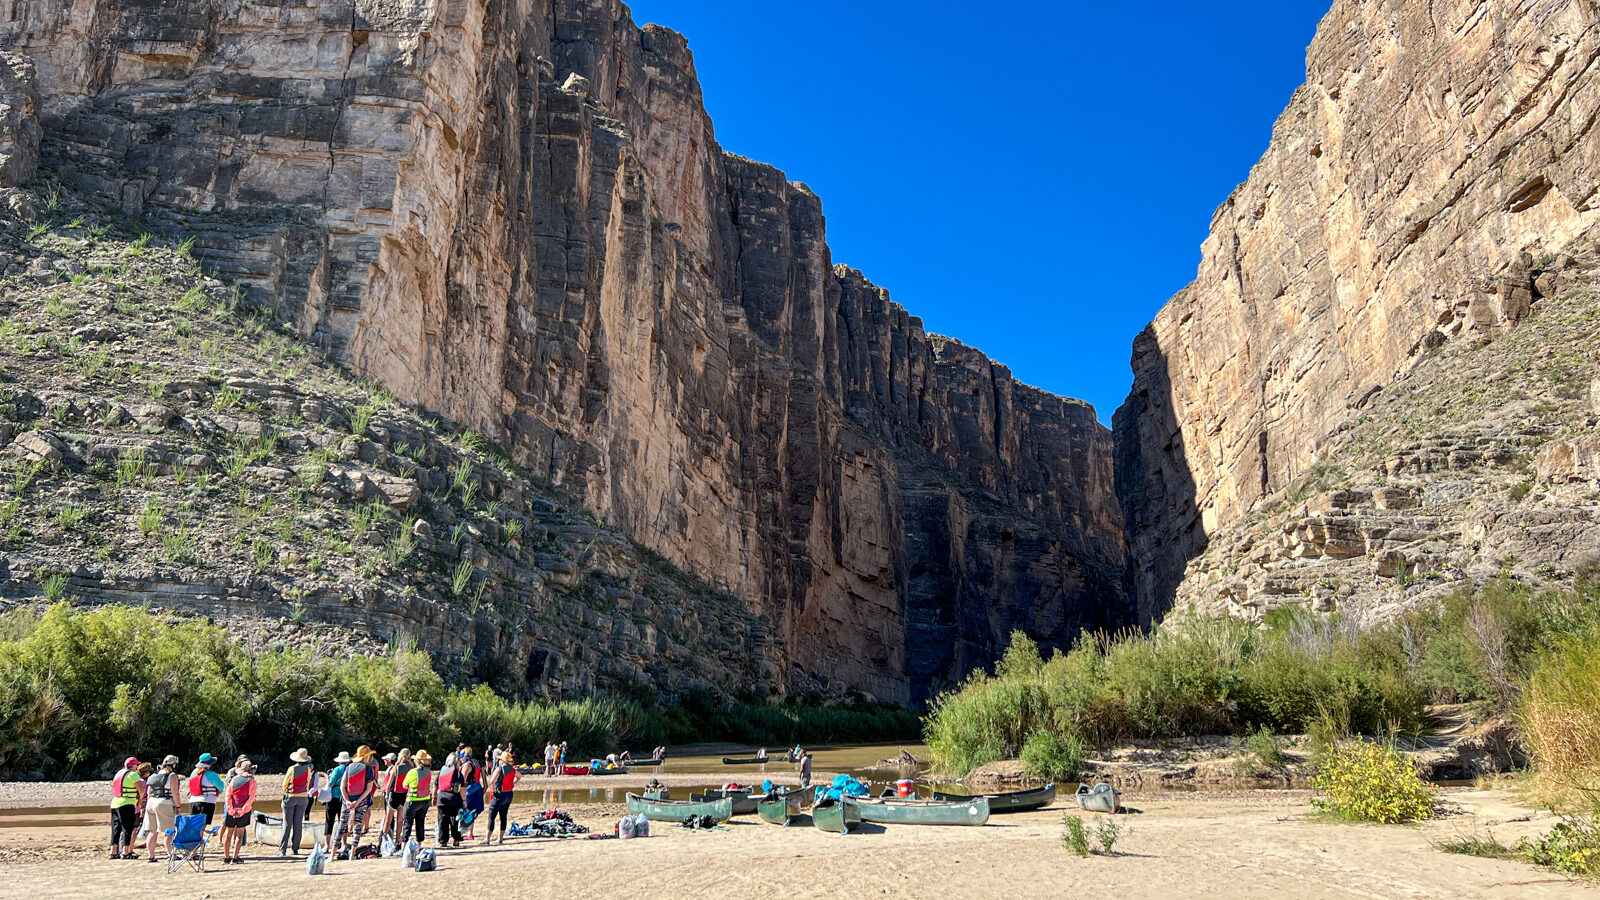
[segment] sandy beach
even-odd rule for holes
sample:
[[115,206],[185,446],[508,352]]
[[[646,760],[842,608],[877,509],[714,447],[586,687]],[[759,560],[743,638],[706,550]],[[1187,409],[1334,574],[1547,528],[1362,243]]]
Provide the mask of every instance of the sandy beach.
[[[1081,888],[1126,897],[1600,897],[1600,884],[1570,880],[1525,864],[1444,854],[1431,843],[1464,832],[1489,830],[1505,843],[1550,828],[1553,817],[1522,807],[1506,792],[1446,791],[1446,816],[1423,825],[1383,827],[1332,822],[1316,817],[1305,791],[1128,795],[1137,813],[1116,817],[1124,832],[1115,857],[1076,858],[1061,846],[1063,807],[992,818],[985,828],[864,826],[859,833],[843,836],[820,833],[805,820],[783,829],[742,816],[716,832],[689,832],[656,822],[651,837],[642,840],[514,839],[504,847],[474,847],[442,852],[437,873],[411,873],[393,859],[331,863],[327,877],[307,877],[302,862],[266,856],[211,872],[165,876],[156,864],[102,859],[105,827],[36,828],[25,826],[0,829],[0,897],[167,897],[181,895],[262,900],[401,896],[414,892],[501,896],[703,898],[754,894],[781,885],[785,894],[803,897],[1061,897]],[[566,808],[582,823],[607,833],[623,809],[613,804],[581,804]],[[536,807],[522,802],[511,818],[525,820]]]

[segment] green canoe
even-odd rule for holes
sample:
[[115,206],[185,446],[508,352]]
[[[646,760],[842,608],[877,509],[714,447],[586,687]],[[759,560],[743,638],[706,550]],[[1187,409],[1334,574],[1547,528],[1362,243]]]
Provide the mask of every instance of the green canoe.
[[728,799],[699,803],[684,801],[661,800],[657,801],[647,800],[629,792],[625,798],[628,811],[634,814],[642,813],[651,821],[680,822],[690,815],[703,816],[712,816],[719,824],[732,818],[732,800]]
[[852,798],[826,798],[813,806],[811,815],[815,826],[824,831],[841,834],[846,833],[862,821],[860,805]]
[[858,804],[862,821],[889,824],[951,825],[983,825],[989,819],[990,811],[988,797],[976,797],[969,800],[956,802],[890,799],[875,801],[863,801]]
[[983,795],[971,795],[934,791],[933,800],[948,801],[965,801],[984,796],[988,797],[991,814],[1027,811],[1049,807],[1056,800],[1057,790],[1055,783],[1051,783],[1038,788],[1012,792]]
[[757,814],[762,820],[775,825],[787,826],[793,818],[800,814],[800,804],[796,795],[785,793],[765,796],[756,799]]
[[744,815],[755,814],[757,810],[756,802],[748,790],[736,790],[730,791],[719,789],[710,789],[703,794],[699,793],[690,793],[690,800],[696,802],[712,802],[726,798],[732,801],[733,815]]
[[663,801],[670,800],[670,789],[666,787],[662,787],[654,790],[646,790],[643,795],[643,799],[649,801]]

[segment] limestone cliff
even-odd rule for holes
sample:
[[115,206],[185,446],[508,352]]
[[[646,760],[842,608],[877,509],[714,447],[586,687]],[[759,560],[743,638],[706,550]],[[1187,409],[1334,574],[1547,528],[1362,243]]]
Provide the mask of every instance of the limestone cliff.
[[[1595,222],[1599,172],[1600,10],[1585,0],[1336,0],[1308,50],[1307,79],[1278,121],[1266,154],[1214,217],[1196,280],[1168,303],[1134,344],[1135,387],[1116,417],[1117,475],[1129,533],[1130,567],[1141,620],[1159,619],[1176,598],[1248,611],[1319,594],[1348,599],[1352,578],[1386,593],[1424,569],[1445,581],[1495,571],[1497,559],[1546,543],[1541,568],[1570,568],[1600,545],[1591,503],[1579,491],[1554,505],[1539,493],[1515,511],[1503,505],[1527,497],[1542,443],[1585,426],[1586,404],[1573,405],[1594,369],[1581,314],[1589,305],[1590,268],[1557,254],[1578,247]],[[1561,345],[1513,344],[1482,357],[1471,354],[1534,311],[1541,317],[1541,334]],[[1337,572],[1305,567],[1315,560],[1352,564]],[[1556,271],[1575,265],[1579,276],[1562,282]],[[1432,359],[1445,344],[1459,345],[1436,364]],[[1357,447],[1351,428],[1374,439]],[[1509,502],[1504,494],[1529,476]]]
[[716,143],[684,38],[654,25],[639,29],[615,0],[346,0],[309,4],[240,0],[18,0],[0,29],[0,47],[32,58],[40,87],[45,168],[171,230],[196,234],[195,252],[341,361],[413,401],[482,431],[630,535],[773,620],[792,663],[890,699],[917,700],[993,656],[1012,627],[1060,644],[1084,626],[1131,622],[1124,584],[1123,514],[1112,487],[1111,438],[1088,406],[1025,387],[980,353],[934,335],[858,273],[832,263],[819,198],[774,168],[723,153]]

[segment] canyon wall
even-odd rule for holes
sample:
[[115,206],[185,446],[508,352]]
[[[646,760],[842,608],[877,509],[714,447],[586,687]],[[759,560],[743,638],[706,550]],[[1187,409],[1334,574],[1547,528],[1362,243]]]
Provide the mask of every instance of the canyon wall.
[[194,234],[196,254],[354,371],[483,433],[613,525],[772,619],[793,664],[887,699],[917,702],[995,656],[1013,627],[1062,645],[1084,626],[1117,626],[1133,620],[1124,580],[1123,511],[1113,488],[1111,436],[1087,405],[1023,386],[983,354],[933,334],[858,272],[832,263],[819,198],[775,168],[724,153],[716,143],[685,39],[661,27],[635,27],[625,6],[610,0],[338,0],[316,4],[258,0],[13,0],[0,26],[0,47],[30,57],[38,73],[45,169],[170,232]]
[[[1187,579],[1219,580],[1261,555],[1258,536],[1229,538],[1237,558],[1217,560],[1216,572],[1199,572],[1189,563],[1218,535],[1291,500],[1300,517],[1316,516],[1297,499],[1309,473],[1341,464],[1327,439],[1361,418],[1381,390],[1406,376],[1446,342],[1490,342],[1541,302],[1550,280],[1534,277],[1594,225],[1600,178],[1600,140],[1593,129],[1600,110],[1600,10],[1587,0],[1336,0],[1308,50],[1307,79],[1278,120],[1265,156],[1215,214],[1196,280],[1168,302],[1133,346],[1134,387],[1116,417],[1116,472],[1128,530],[1131,578],[1141,621],[1160,620]],[[1444,441],[1374,470],[1383,478],[1423,467],[1417,454],[1439,456],[1442,470],[1501,453],[1500,466],[1526,461],[1526,437],[1500,441],[1511,449],[1486,450],[1477,435]],[[1304,547],[1287,524],[1295,556],[1330,548],[1327,520],[1307,520]],[[1432,411],[1451,396],[1417,396],[1384,409],[1395,421]],[[1409,524],[1419,542],[1452,523]],[[1385,578],[1396,575],[1393,557],[1373,569]],[[1360,535],[1341,555],[1365,553]],[[1545,352],[1532,366],[1553,364]]]

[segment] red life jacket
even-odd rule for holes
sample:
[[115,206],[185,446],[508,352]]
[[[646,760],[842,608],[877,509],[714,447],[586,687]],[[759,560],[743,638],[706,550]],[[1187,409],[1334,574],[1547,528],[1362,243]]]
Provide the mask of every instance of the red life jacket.
[[433,777],[431,769],[422,768],[418,772],[418,777],[415,790],[411,792],[411,795],[423,800],[426,800],[432,797],[432,793],[430,789]]
[[508,793],[512,791],[517,778],[517,774],[514,768],[509,766],[501,765],[499,768],[498,791],[502,793]]
[[203,795],[203,775],[200,773],[196,773],[189,778],[187,784],[188,793],[193,800],[199,800]]
[[297,764],[291,768],[290,794],[305,794],[309,789],[311,779],[315,768],[309,764]]
[[251,800],[250,789],[254,779],[248,776],[242,779],[235,779],[228,793],[228,805],[234,808],[242,807]]
[[137,780],[130,785],[127,778],[131,771],[124,768],[118,771],[110,783],[112,799],[127,799],[136,801],[138,796]]
[[365,790],[367,783],[367,778],[370,771],[370,766],[366,764],[352,764],[346,768],[346,785],[343,792],[346,800],[358,798]]
[[437,788],[440,793],[452,793],[456,774],[456,770],[452,768],[444,770],[439,774]]

